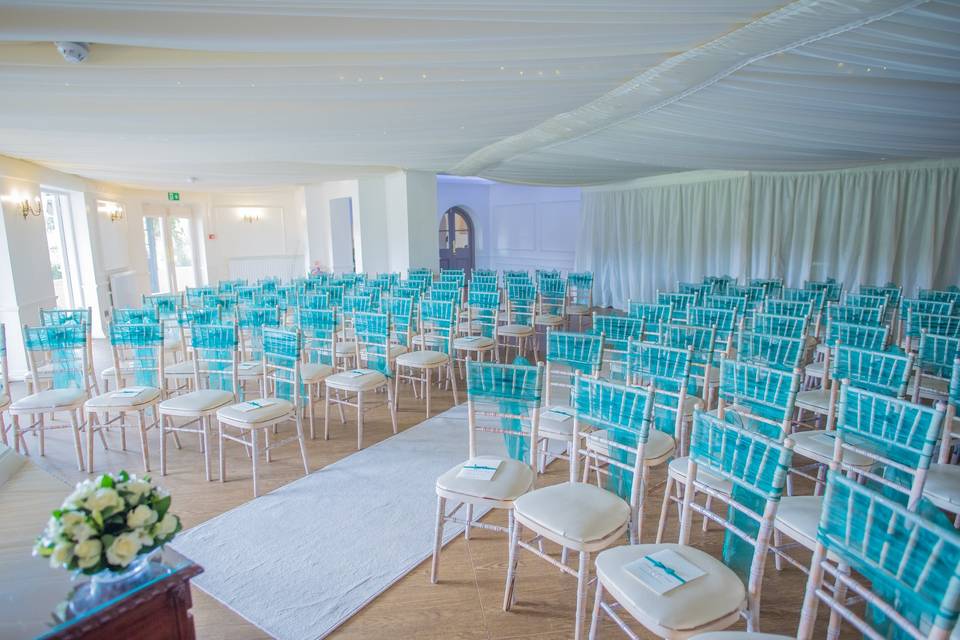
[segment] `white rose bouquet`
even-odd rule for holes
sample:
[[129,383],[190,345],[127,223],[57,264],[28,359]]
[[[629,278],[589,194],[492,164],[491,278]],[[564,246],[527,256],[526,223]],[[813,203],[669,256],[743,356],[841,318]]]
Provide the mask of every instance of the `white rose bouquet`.
[[79,483],[60,508],[54,511],[43,533],[37,538],[33,554],[48,558],[52,567],[62,567],[88,574],[94,574],[104,570],[122,571],[138,556],[153,551],[170,541],[181,529],[180,519],[169,512],[171,498],[167,492],[151,483],[150,477],[139,478],[122,471],[117,475],[107,474]]

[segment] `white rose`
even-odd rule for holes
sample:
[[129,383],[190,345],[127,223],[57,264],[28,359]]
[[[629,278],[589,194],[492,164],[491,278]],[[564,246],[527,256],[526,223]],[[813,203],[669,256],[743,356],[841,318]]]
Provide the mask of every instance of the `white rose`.
[[84,514],[74,511],[63,512],[60,518],[60,523],[63,529],[69,532],[76,526],[84,522],[86,517]]
[[86,522],[74,527],[71,533],[72,538],[79,543],[87,540],[93,537],[97,534],[97,530]]
[[91,511],[101,512],[109,508],[119,508],[123,507],[123,502],[116,490],[109,488],[101,488],[85,500],[85,507]]
[[98,539],[88,539],[76,545],[74,551],[78,558],[78,565],[84,569],[94,566],[99,561],[102,550],[102,542]]
[[127,514],[126,522],[130,528],[135,529],[151,525],[157,521],[158,515],[153,509],[146,505],[139,505]]
[[176,530],[178,523],[177,517],[169,513],[167,513],[154,528],[154,535],[159,538],[166,538],[172,534]]
[[137,531],[142,547],[148,547],[152,546],[154,542],[154,538],[149,529],[144,528]]
[[149,494],[152,489],[152,485],[148,482],[133,478],[125,484],[120,485],[120,489],[131,494],[127,496],[127,502],[132,505],[138,503],[144,496]]
[[125,533],[116,537],[112,544],[107,550],[106,555],[108,560],[111,564],[123,567],[127,567],[137,555],[142,546],[138,535],[134,533]]
[[55,568],[68,565],[72,559],[73,553],[73,545],[65,543],[61,543],[56,545],[50,557],[50,563],[51,567]]
[[78,507],[82,506],[86,499],[96,491],[96,487],[91,480],[86,480],[76,485],[74,491],[67,498],[64,503],[64,507]]

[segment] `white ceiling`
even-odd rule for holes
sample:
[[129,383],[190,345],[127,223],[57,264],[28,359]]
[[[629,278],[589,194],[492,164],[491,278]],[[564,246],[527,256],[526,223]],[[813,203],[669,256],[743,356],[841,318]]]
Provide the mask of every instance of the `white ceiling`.
[[[0,152],[94,179],[148,187],[180,187],[193,175],[205,189],[310,183],[405,168],[547,184],[593,184],[690,169],[820,169],[896,160],[960,156],[960,5],[957,1],[851,0],[503,0],[331,1],[173,0],[0,0]],[[89,60],[81,65],[66,64],[50,42],[57,40],[92,42]]]

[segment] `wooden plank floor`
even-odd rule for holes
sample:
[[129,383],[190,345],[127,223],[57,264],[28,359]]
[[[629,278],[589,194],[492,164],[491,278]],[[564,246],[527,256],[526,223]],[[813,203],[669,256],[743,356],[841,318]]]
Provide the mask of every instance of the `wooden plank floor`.
[[[576,580],[528,554],[521,554],[518,583],[518,603],[509,614],[501,610],[507,555],[506,538],[481,529],[468,542],[460,536],[443,550],[440,584],[429,584],[429,561],[422,564],[345,623],[331,638],[441,638],[486,639],[527,638],[541,640],[572,637]],[[173,494],[172,508],[182,519],[189,528],[252,499],[249,461],[238,446],[227,448],[228,474],[226,483],[204,481],[203,460],[196,438],[182,437],[183,450],[170,449],[167,476],[159,478],[159,448],[156,433],[149,440],[154,477]],[[762,631],[792,635],[796,633],[806,576],[791,568],[778,574],[769,561],[763,590]],[[199,639],[244,640],[269,637],[222,604],[194,588],[194,614]],[[314,471],[356,452],[356,416],[348,412],[346,425],[341,425],[335,411],[331,411],[331,440],[322,441],[322,419],[317,420],[319,439],[307,442],[310,470]],[[35,438],[27,438],[36,462],[56,477],[71,484],[87,476],[76,469],[71,435],[66,430],[48,433],[46,457],[38,457]],[[296,444],[277,450],[273,463],[261,465],[261,491],[265,493],[303,476]],[[97,470],[142,472],[138,438],[133,431],[128,436],[128,451],[119,451],[119,434],[109,435],[110,450],[96,449]],[[364,439],[367,446],[393,435],[385,408],[367,414]],[[400,429],[406,429],[424,420],[423,404],[413,399],[410,388],[401,386]],[[663,487],[653,486],[646,510],[643,541],[653,541]],[[718,555],[723,534],[715,529],[703,535],[698,528],[692,542]],[[540,485],[566,479],[566,461],[554,462]],[[453,405],[452,393],[438,390],[434,395],[434,411],[438,413]],[[621,638],[623,634],[609,621],[600,632],[603,638]],[[674,510],[665,540],[675,542],[678,530]],[[100,367],[106,366],[106,350],[98,343],[96,359]],[[654,484],[663,481],[663,468],[653,474]],[[12,385],[15,398],[23,394],[23,385]],[[506,522],[501,513],[490,514],[491,521]],[[41,530],[45,520],[38,518],[36,530]],[[336,517],[336,514],[321,514],[317,517]]]

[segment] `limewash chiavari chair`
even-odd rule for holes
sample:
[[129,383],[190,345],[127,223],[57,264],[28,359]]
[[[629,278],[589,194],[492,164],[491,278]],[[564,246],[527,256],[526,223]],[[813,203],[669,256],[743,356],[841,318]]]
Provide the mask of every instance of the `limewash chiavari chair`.
[[[193,358],[190,362],[193,369],[193,390],[162,401],[159,406],[160,426],[160,474],[167,475],[167,435],[172,436],[176,447],[181,448],[178,433],[190,433],[199,435],[201,449],[204,455],[206,481],[211,481],[210,452],[210,439],[213,428],[212,419],[218,410],[236,402],[239,388],[238,367],[240,359],[239,350],[239,332],[235,322],[227,325],[215,324],[195,324],[191,326],[190,339]],[[174,418],[187,420],[181,423],[174,422]]]
[[[239,331],[240,349],[240,363],[238,367],[238,374],[240,382],[239,393],[241,399],[245,396],[246,384],[252,381],[258,384],[263,381],[263,364],[262,353],[263,333],[266,328],[279,328],[281,324],[280,312],[278,308],[260,308],[241,306],[236,310],[236,318]],[[259,393],[263,395],[266,390],[260,389]]]
[[[447,523],[464,525],[464,535],[469,540],[471,527],[478,527],[510,535],[515,527],[513,511],[514,500],[535,488],[536,444],[544,384],[543,366],[527,366],[467,361],[467,378],[468,459],[441,475],[436,481],[437,515],[430,579],[432,583],[437,583],[444,530]],[[511,458],[478,455],[477,432],[499,433],[506,439]],[[473,507],[503,509],[508,513],[508,527],[472,520]],[[464,467],[481,468],[496,466],[492,478],[484,479],[461,475]],[[457,515],[464,506],[467,514],[462,518]],[[448,502],[454,506],[447,510]]]
[[808,387],[812,386],[809,381],[818,381],[822,396],[830,386],[830,381],[827,373],[830,369],[831,349],[838,345],[855,347],[878,352],[886,350],[889,339],[889,325],[876,326],[836,321],[828,321],[823,344],[819,346],[818,351],[822,351],[823,355],[822,359],[811,363],[805,368],[805,376],[808,382]]
[[164,394],[171,393],[168,384],[171,380],[175,385],[173,391],[179,392],[189,389],[189,385],[194,380],[193,351],[190,333],[192,325],[208,325],[220,323],[220,313],[219,308],[200,308],[187,306],[178,310],[176,320],[176,327],[181,341],[185,346],[185,358],[179,362],[164,366]]
[[207,295],[203,296],[202,301],[204,308],[219,308],[222,321],[233,321],[236,317],[237,298],[236,294],[228,292],[220,292],[215,295]]
[[[99,395],[100,389],[94,369],[92,331],[92,309],[88,307],[73,309],[40,309],[39,318],[42,326],[84,325],[87,329],[87,392]],[[24,378],[28,394],[41,389],[44,383],[48,383],[52,374],[52,364],[48,362],[40,362],[37,373],[29,369]],[[35,386],[33,380],[37,380],[42,384]]]
[[594,276],[593,272],[586,272],[572,272],[567,274],[567,292],[569,297],[567,302],[566,313],[569,319],[576,318],[578,323],[578,330],[582,330],[582,320],[591,316],[593,305],[593,292]]
[[533,346],[535,359],[538,351],[535,335],[535,322],[537,299],[536,288],[531,284],[507,284],[507,301],[506,323],[498,328],[497,334],[506,355],[508,355],[510,346],[509,339],[514,340],[518,357],[527,351],[527,341],[533,338]]
[[718,343],[718,349],[725,352],[732,343],[732,335],[738,326],[737,311],[730,309],[695,307],[688,309],[687,320],[688,325],[700,327],[716,327],[715,338]]
[[217,292],[221,294],[228,293],[234,293],[236,289],[247,285],[247,281],[244,279],[235,279],[233,280],[219,280],[217,288]]
[[[410,380],[416,398],[418,384],[421,390],[420,397],[425,400],[426,418],[430,417],[432,390],[432,372],[437,370],[437,381],[441,380],[441,372],[445,369],[453,390],[454,404],[459,404],[457,393],[457,383],[453,368],[453,346],[457,333],[457,318],[459,309],[456,301],[424,300],[420,302],[419,324],[420,330],[419,340],[414,343],[419,345],[420,349],[400,354],[395,359],[396,370],[394,374],[395,378],[394,398],[395,406],[399,405],[400,379]],[[429,325],[430,333],[425,332]]]
[[810,302],[812,305],[812,312],[815,319],[822,315],[827,301],[825,291],[821,290],[800,289],[792,288],[784,288],[780,298],[786,301],[805,302]]
[[337,309],[325,310],[297,309],[296,324],[302,334],[302,361],[300,365],[300,375],[303,383],[310,424],[310,438],[315,440],[315,401],[325,398],[321,393],[321,386],[326,378],[335,373],[336,359],[336,339],[338,324]]
[[960,290],[952,289],[954,290],[928,289],[920,289],[917,294],[917,298],[921,300],[929,300],[943,302],[949,302],[953,304],[954,313],[960,305]]
[[805,317],[801,317],[789,315],[779,315],[764,313],[754,313],[752,323],[752,329],[755,333],[794,338],[799,338],[806,339],[807,322]]
[[[745,362],[723,358],[720,362],[720,386],[718,390],[718,407],[712,415],[781,442],[789,432],[792,417],[800,382],[799,370],[786,371]],[[658,542],[662,540],[671,501],[681,502],[680,490],[686,485],[687,457],[679,457],[670,462],[662,502],[657,537]],[[730,494],[731,484],[722,477],[710,474],[709,470],[705,470],[703,477],[698,477],[697,482],[708,486],[715,492]],[[709,509],[712,494],[708,494],[707,505]],[[670,495],[675,487],[678,497]],[[705,519],[703,523],[704,531],[709,521]]]
[[823,291],[825,302],[836,302],[841,299],[843,292],[843,284],[838,282],[834,278],[829,278],[823,281],[811,281],[809,280],[804,282],[804,289],[818,291]]
[[678,282],[677,287],[677,293],[693,295],[694,299],[693,305],[702,303],[703,297],[712,291],[712,286],[704,283],[682,282]]
[[931,334],[960,338],[960,316],[956,315],[930,314],[922,313],[915,310],[910,310],[905,320],[905,337],[904,348],[909,351],[913,350],[921,334],[925,332]]
[[[679,538],[679,542],[620,546],[600,553],[596,560],[597,581],[590,636],[595,639],[604,614],[610,616],[630,638],[639,639],[620,616],[621,609],[656,636],[666,638],[686,638],[693,634],[726,629],[745,616],[748,631],[759,630],[760,604],[766,554],[791,458],[790,440],[779,441],[705,413],[697,412],[694,418],[690,456],[688,460]],[[675,589],[658,596],[628,571],[630,563],[650,561],[653,554],[671,552],[700,569],[704,574]],[[694,512],[723,526],[727,539],[723,561],[689,544]],[[694,493],[705,493],[723,506],[726,513],[713,509],[709,501],[704,507],[693,501]],[[708,477],[717,478],[730,488],[725,492],[717,491],[703,479]]]
[[[799,431],[793,434],[796,455],[814,461],[819,466],[816,480],[819,484],[825,469],[822,465],[829,464],[833,452],[830,440],[836,420],[841,382],[846,381],[858,388],[878,393],[893,398],[905,398],[912,369],[913,356],[908,354],[885,353],[841,345],[834,348],[831,363],[830,376],[832,380],[829,391],[806,391],[798,395],[797,407],[825,417],[825,428]],[[858,466],[869,464],[869,460],[851,455],[850,465]],[[799,469],[793,470],[800,475],[806,475]]]
[[693,354],[691,373],[701,391],[701,399],[707,409],[712,404],[712,391],[719,383],[718,371],[714,363],[718,356],[730,352],[732,345],[732,335],[724,342],[717,339],[717,330],[715,326],[703,327],[679,324],[662,325],[659,334],[661,345],[685,349],[692,346]]
[[[568,450],[573,448],[573,391],[576,373],[593,378],[599,377],[602,366],[604,336],[548,330],[546,340],[546,360],[544,386],[544,404],[547,408],[541,413],[538,431],[539,445],[541,445],[542,455],[540,466],[541,471],[545,469],[547,462],[549,440],[557,440],[565,442]],[[553,392],[554,386],[566,392],[567,398],[557,398]]]
[[784,282],[782,278],[754,278],[749,281],[749,286],[754,287],[760,287],[764,289],[764,299],[771,298],[778,298],[782,293],[784,286]]
[[672,305],[668,304],[663,305],[628,301],[628,317],[642,321],[642,339],[646,341],[657,342],[659,339],[659,330],[661,325],[673,323],[673,309]]
[[953,361],[952,372],[946,402],[946,408],[937,461],[931,465],[925,485],[923,495],[936,506],[945,511],[955,515],[954,526],[960,528],[960,465],[950,459],[960,439],[960,431],[955,430],[957,417],[960,406],[960,356]]
[[609,379],[622,382],[626,380],[626,363],[629,340],[642,340],[644,333],[644,321],[639,318],[624,316],[599,315],[594,312],[589,333],[596,336],[604,335],[603,350],[603,375]]
[[[901,298],[898,317],[900,321],[898,325],[900,332],[898,337],[901,344],[905,343],[907,326],[911,313],[915,312],[917,313],[944,316],[948,316],[953,315],[955,305],[952,300],[940,300],[917,298]],[[909,345],[905,345],[909,350]]]
[[[299,446],[305,475],[309,473],[302,422],[302,386],[300,369],[302,338],[299,331],[288,331],[264,327],[262,348],[263,376],[262,388],[266,390],[263,397],[224,407],[217,410],[219,453],[219,482],[226,482],[226,459],[223,451],[226,441],[237,442],[249,450],[252,463],[253,495],[258,497],[258,465],[261,445],[267,462],[271,461],[271,450],[297,440]],[[294,422],[296,435],[278,441],[273,438],[275,427],[284,422]],[[263,445],[257,442],[263,433]]]
[[[646,479],[644,468],[654,405],[654,388],[641,389],[583,377],[578,374],[575,379],[573,436],[575,444],[571,451],[570,478],[568,482],[542,488],[523,494],[513,502],[514,516],[503,607],[508,612],[514,603],[520,550],[527,550],[566,573],[577,577],[577,602],[573,638],[582,639],[592,555],[617,543],[628,530],[633,541],[637,539]],[[588,452],[606,466],[612,491],[578,480],[579,456]],[[542,551],[543,541],[552,542],[580,555],[577,571]],[[605,434],[606,447],[581,448],[585,426],[594,429],[586,436],[597,439]],[[533,539],[522,540],[523,530],[533,532]]]
[[[165,353],[171,354],[174,361],[185,360],[187,356],[185,343],[182,339],[177,325],[178,311],[184,304],[184,294],[180,293],[143,295],[141,301],[143,308],[156,310],[159,321],[164,325],[164,343]],[[123,320],[113,317],[114,322],[123,322]],[[136,320],[126,320],[131,323]],[[149,323],[153,320],[144,320]]]
[[922,331],[915,360],[915,369],[909,385],[909,392],[914,402],[918,402],[922,399],[943,400],[948,396],[954,361],[960,354],[960,337],[954,337],[932,334]]
[[[336,373],[325,379],[324,440],[329,439],[329,404],[354,407],[357,411],[357,439],[358,449],[362,448],[364,412],[386,404],[390,413],[393,433],[397,434],[397,421],[392,380],[394,359],[391,355],[391,319],[388,313],[355,313],[354,324],[356,335],[356,360],[359,366],[353,369]],[[368,394],[386,390],[387,402],[367,402]],[[336,398],[331,398],[331,391],[338,392]]]
[[7,436],[8,427],[3,416],[10,404],[11,398],[9,385],[7,352],[6,341],[6,329],[4,324],[0,323],[0,440],[5,445],[9,444]]
[[[90,331],[85,323],[54,326],[23,327],[23,340],[30,370],[34,380],[40,380],[40,364],[50,364],[49,388],[32,393],[11,403],[7,410],[12,420],[12,434],[15,451],[29,454],[25,437],[26,432],[33,432],[39,436],[39,455],[45,455],[45,431],[70,427],[73,433],[78,470],[84,471],[84,457],[82,452],[81,433],[83,427],[82,406],[88,398],[89,368],[87,360],[89,352],[88,336]],[[57,413],[67,413],[69,425],[52,423]],[[30,416],[32,423],[22,428],[20,424],[20,416]],[[45,415],[50,415],[50,423],[45,419]]]
[[[87,472],[92,474],[94,467],[93,441],[95,433],[111,427],[119,427],[121,436],[121,449],[126,451],[126,429],[135,427],[125,421],[127,414],[136,414],[144,472],[150,472],[148,431],[160,425],[157,405],[163,400],[164,360],[164,330],[160,322],[145,324],[130,324],[110,323],[109,336],[112,349],[115,389],[89,399],[84,403],[84,412],[87,417],[86,460]],[[151,422],[147,423],[147,410],[150,410]],[[110,413],[117,414],[113,419],[109,417]]]
[[[960,535],[919,514],[912,512],[895,500],[835,471],[831,471],[827,483],[825,502],[820,514],[798,630],[794,637],[800,640],[813,640],[820,601],[830,609],[829,638],[839,637],[844,621],[869,640],[901,637],[916,640],[947,640],[956,627],[960,602]],[[787,640],[787,636],[741,632],[721,632],[696,635],[690,640]],[[865,607],[851,608],[845,595],[849,592],[866,603]],[[831,578],[842,587],[843,598],[824,583]]]
[[205,286],[199,287],[187,287],[185,293],[185,302],[187,307],[195,308],[203,306],[203,297],[210,295],[216,295],[217,291],[217,287]]
[[666,436],[680,444],[679,454],[686,455],[687,435],[686,426],[692,418],[695,407],[701,402],[695,393],[690,393],[691,371],[693,360],[693,347],[675,348],[645,342],[631,341],[628,346],[627,363],[627,384],[631,386],[646,386],[653,383],[655,388],[652,438],[662,439],[662,446],[652,448],[648,446],[648,453],[658,449],[665,449],[667,445]]
[[707,295],[703,298],[702,307],[710,309],[726,309],[735,311],[738,317],[743,318],[746,314],[748,307],[748,302],[746,296]]
[[[884,489],[889,494],[899,494],[909,510],[915,510],[920,501],[944,415],[943,406],[935,408],[917,405],[907,401],[856,388],[844,382],[841,397],[837,429],[829,434],[819,434],[830,452],[829,459],[831,468],[838,469],[862,482],[868,481]],[[798,545],[812,551],[816,544],[817,526],[824,503],[822,495],[784,496],[776,521],[774,537],[777,569],[781,569],[781,560],[786,560],[799,569],[806,570],[803,564],[786,551]],[[783,535],[794,543],[782,544]]]
[[490,358],[499,362],[500,356],[497,345],[500,305],[500,291],[496,288],[492,291],[474,290],[471,284],[466,311],[466,320],[461,328],[461,332],[466,334],[455,338],[453,345],[455,354],[463,354],[463,358],[457,358],[462,361],[473,359],[482,360],[485,354],[490,354]]
[[688,294],[663,292],[657,291],[656,303],[659,305],[672,305],[672,322],[686,322],[687,309],[696,305],[696,294]]
[[765,298],[765,291],[764,287],[756,286],[748,286],[732,285],[727,287],[727,295],[737,297],[745,297],[747,301],[747,312],[751,312],[762,305]]
[[560,278],[542,278],[538,285],[537,296],[537,313],[535,317],[535,327],[542,327],[544,331],[551,329],[555,330],[563,327],[566,322],[567,281]]

